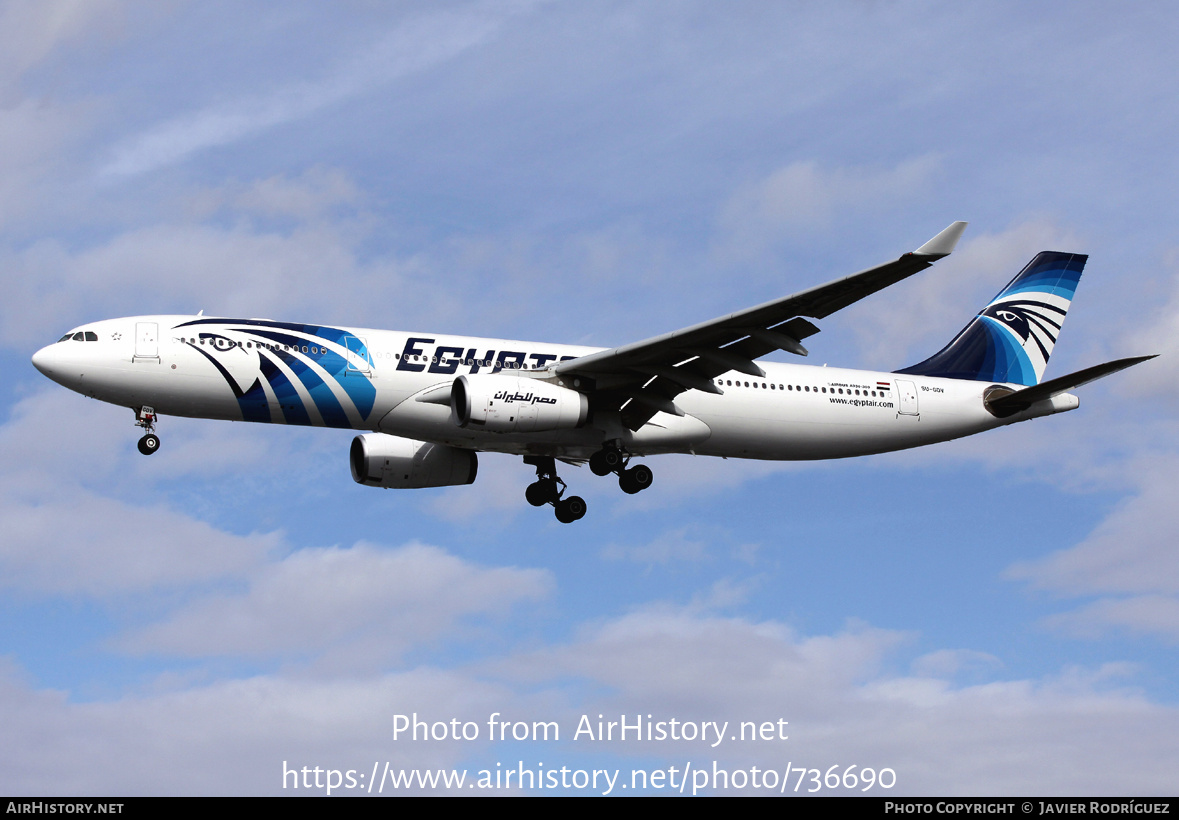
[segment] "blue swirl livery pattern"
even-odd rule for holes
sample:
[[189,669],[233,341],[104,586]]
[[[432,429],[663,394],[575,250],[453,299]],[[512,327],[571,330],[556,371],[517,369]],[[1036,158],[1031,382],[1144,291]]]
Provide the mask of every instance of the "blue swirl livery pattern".
[[244,420],[348,428],[362,425],[372,413],[377,391],[371,381],[373,361],[364,341],[347,330],[323,326],[255,320],[209,319],[194,320],[177,326],[174,332],[186,334],[181,340],[209,360],[226,381],[237,400]]
[[1087,259],[1087,255],[1042,251],[943,349],[925,361],[895,372],[899,373],[1033,386],[1040,382],[1057,339]]

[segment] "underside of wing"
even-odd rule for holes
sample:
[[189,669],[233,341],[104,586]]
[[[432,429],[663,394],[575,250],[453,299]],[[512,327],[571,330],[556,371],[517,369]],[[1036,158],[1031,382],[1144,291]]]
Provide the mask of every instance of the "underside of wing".
[[591,400],[595,409],[621,410],[623,423],[632,431],[641,428],[657,411],[683,415],[673,400],[682,392],[693,389],[721,393],[714,379],[725,372],[736,371],[759,377],[766,374],[754,361],[778,349],[807,356],[802,340],[820,331],[809,319],[821,319],[926,268],[951,253],[968,223],[956,221],[921,247],[890,262],[808,290],[677,331],[561,363],[555,368],[558,375],[585,378],[596,387]]

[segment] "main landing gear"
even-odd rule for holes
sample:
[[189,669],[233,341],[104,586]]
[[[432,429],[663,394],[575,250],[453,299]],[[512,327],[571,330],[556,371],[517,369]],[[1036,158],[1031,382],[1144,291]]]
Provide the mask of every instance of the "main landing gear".
[[583,517],[587,509],[585,501],[579,496],[563,497],[568,485],[556,474],[555,459],[551,457],[543,457],[525,456],[523,460],[527,464],[536,467],[537,481],[528,486],[525,493],[527,501],[534,506],[549,504],[554,505],[556,518],[562,523],[571,523]]
[[140,452],[145,455],[150,455],[157,451],[160,445],[160,439],[154,432],[155,421],[157,417],[152,407],[140,407],[136,412],[136,425],[144,429],[145,435],[140,438],[137,445]]
[[649,487],[653,480],[653,473],[647,465],[639,464],[632,468],[626,469],[631,456],[612,444],[608,444],[590,457],[589,464],[591,471],[600,476],[604,476],[613,473],[618,475],[620,489],[629,494],[635,494]]
[[[533,456],[523,456],[524,463],[536,467],[537,480],[526,488],[525,495],[528,502],[534,506],[553,505],[558,520],[563,523],[570,523],[584,517],[586,510],[586,502],[578,496],[564,497],[568,485],[556,474],[555,459],[551,457]],[[620,489],[629,494],[635,494],[649,487],[653,480],[653,473],[644,463],[628,468],[630,455],[611,442],[592,455],[589,460],[590,470],[600,476],[617,473]]]

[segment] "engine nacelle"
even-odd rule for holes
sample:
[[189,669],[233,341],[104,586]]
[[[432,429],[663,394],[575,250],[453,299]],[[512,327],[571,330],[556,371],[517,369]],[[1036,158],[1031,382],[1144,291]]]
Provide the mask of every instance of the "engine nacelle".
[[357,483],[384,488],[422,488],[460,485],[473,483],[477,475],[478,460],[474,451],[407,439],[386,434],[378,433],[356,436],[351,444],[350,461],[352,476]]
[[460,427],[503,433],[548,431],[581,427],[588,419],[588,398],[582,393],[541,380],[497,375],[475,376],[464,375],[456,379],[452,387],[451,406]]

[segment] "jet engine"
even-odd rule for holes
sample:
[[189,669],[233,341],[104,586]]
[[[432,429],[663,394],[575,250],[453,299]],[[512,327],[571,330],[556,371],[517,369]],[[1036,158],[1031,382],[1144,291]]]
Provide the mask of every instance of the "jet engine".
[[496,375],[464,375],[456,379],[452,387],[451,406],[460,427],[485,430],[498,433],[535,432],[577,428],[585,424],[589,414],[587,397],[579,392],[540,380]]
[[474,451],[407,439],[386,434],[376,433],[356,436],[351,444],[350,461],[352,476],[357,483],[384,488],[423,488],[470,484],[475,481],[478,465],[477,456]]

